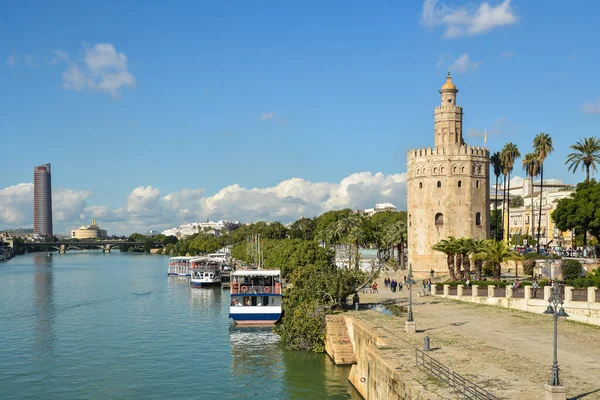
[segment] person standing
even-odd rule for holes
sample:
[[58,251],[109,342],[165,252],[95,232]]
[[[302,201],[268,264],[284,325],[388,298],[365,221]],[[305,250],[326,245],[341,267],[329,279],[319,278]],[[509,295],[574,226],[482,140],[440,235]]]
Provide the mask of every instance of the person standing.
[[537,280],[534,280],[534,282],[532,284],[533,297],[535,300],[537,293],[537,291],[539,287],[539,284]]

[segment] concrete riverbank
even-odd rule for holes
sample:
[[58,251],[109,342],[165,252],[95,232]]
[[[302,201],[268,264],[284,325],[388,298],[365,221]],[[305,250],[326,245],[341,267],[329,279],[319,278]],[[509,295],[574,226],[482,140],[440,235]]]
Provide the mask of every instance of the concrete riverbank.
[[[349,379],[365,399],[450,399],[459,397],[447,384],[430,375],[421,367],[416,366],[414,349],[422,349],[425,335],[430,337],[432,350],[426,353],[452,370],[501,398],[512,399],[544,399],[544,386],[550,375],[552,359],[553,321],[550,317],[513,310],[459,302],[437,297],[414,297],[414,315],[417,325],[417,334],[404,333],[405,315],[395,316],[372,310],[353,311],[342,314],[346,326],[348,339],[353,347],[355,359]],[[600,398],[600,349],[595,345],[600,339],[600,328],[567,321],[559,321],[559,359],[562,379],[567,387],[567,397],[585,399]],[[392,308],[396,305],[407,305],[406,292],[392,293],[382,287],[379,294],[361,294],[361,302],[371,305],[382,304]]]

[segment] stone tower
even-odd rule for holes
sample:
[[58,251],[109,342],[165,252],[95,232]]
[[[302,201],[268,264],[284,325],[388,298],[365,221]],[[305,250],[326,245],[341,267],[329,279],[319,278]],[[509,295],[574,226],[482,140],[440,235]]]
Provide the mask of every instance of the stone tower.
[[445,83],[440,90],[442,104],[434,109],[434,148],[429,147],[410,150],[407,157],[408,261],[415,271],[447,270],[446,255],[431,249],[434,244],[449,236],[488,239],[490,227],[489,199],[490,195],[489,174],[489,152],[486,148],[469,146],[464,142],[462,132],[462,108],[456,104],[458,90],[454,84],[449,73]]

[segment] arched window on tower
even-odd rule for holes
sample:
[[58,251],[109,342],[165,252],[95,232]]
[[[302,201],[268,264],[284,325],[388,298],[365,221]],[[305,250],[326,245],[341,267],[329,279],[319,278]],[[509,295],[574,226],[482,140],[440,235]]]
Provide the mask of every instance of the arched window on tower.
[[476,226],[481,226],[481,213],[479,212],[477,212],[475,216],[475,220]]
[[452,167],[452,171],[455,175],[457,172],[457,167],[455,166]]
[[459,180],[458,183],[458,187],[461,188],[462,186],[462,181]]
[[423,187],[423,186],[422,182],[419,182],[419,189],[422,189]]
[[444,221],[443,214],[441,213],[437,213],[435,216],[435,225],[438,226],[442,226],[444,225]]
[[433,174],[437,174],[438,173],[438,169],[439,168],[435,167],[433,169]]
[[409,227],[413,226],[412,225],[412,216],[413,215],[409,214]]
[[477,180],[476,183],[476,188],[479,188],[479,180]]
[[441,181],[437,181],[437,188],[441,188],[442,186]]

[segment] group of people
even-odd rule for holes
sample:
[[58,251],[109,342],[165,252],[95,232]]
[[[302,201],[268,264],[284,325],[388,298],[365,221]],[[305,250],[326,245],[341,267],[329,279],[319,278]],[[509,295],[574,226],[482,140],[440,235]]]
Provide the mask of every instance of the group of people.
[[[384,286],[387,287],[391,287],[389,288],[393,291],[391,292],[396,292],[398,290],[402,291],[403,285],[401,282],[399,284],[396,280],[388,278],[385,278],[384,281]],[[404,277],[406,283],[406,276],[405,278]]]

